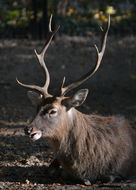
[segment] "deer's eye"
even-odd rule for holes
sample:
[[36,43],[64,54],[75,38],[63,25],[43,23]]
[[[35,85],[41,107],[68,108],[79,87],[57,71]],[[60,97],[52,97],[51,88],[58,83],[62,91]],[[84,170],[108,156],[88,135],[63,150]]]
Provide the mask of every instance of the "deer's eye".
[[48,111],[50,112],[48,112],[50,117],[54,117],[57,116],[58,110],[55,108],[52,109]]

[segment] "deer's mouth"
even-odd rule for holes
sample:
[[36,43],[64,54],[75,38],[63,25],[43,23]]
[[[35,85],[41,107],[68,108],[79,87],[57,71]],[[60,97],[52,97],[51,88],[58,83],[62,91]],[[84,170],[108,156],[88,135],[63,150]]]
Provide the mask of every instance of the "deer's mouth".
[[29,135],[31,139],[35,141],[41,138],[42,134],[42,132],[40,131],[36,131],[34,132],[33,132]]

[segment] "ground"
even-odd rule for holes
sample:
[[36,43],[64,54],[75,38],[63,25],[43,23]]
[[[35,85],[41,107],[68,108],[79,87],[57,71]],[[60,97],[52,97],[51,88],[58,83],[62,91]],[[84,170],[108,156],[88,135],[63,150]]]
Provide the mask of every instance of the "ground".
[[[47,189],[103,189],[136,189],[136,182],[129,181],[120,183],[108,184],[97,184],[87,187],[81,184],[70,184],[70,182],[65,182],[60,178],[53,180],[52,181],[48,175],[48,168],[49,164],[53,159],[53,152],[49,147],[45,139],[41,138],[38,142],[32,142],[24,135],[23,128],[32,119],[35,109],[27,99],[26,90],[19,86],[16,82],[16,75],[20,81],[30,84],[42,84],[44,80],[44,77],[41,69],[37,63],[36,55],[35,57],[33,50],[36,47],[39,51],[44,42],[42,41],[16,40],[0,40],[0,85],[1,89],[0,98],[0,189],[12,190],[15,189],[32,189],[36,190]],[[93,77],[87,82],[83,84],[80,88],[88,88],[90,92],[85,103],[80,109],[83,113],[97,113],[103,115],[121,115],[125,116],[133,127],[136,127],[136,63],[135,65],[136,55],[135,51],[136,45],[136,37],[132,36],[122,37],[120,36],[115,38],[111,36],[108,40],[106,50],[101,67]],[[62,36],[56,38],[51,45],[46,56],[46,62],[51,75],[51,81],[50,92],[55,92],[64,76],[66,76],[66,84],[78,78],[94,65],[96,59],[94,50],[92,47],[93,43],[99,44],[100,39],[91,36],[87,38],[79,37],[72,37]]]

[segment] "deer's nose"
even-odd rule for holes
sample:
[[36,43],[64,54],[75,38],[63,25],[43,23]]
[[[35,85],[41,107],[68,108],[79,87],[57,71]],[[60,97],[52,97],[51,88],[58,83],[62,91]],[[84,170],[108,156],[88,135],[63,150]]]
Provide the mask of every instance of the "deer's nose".
[[24,129],[24,133],[27,135],[30,135],[33,129],[32,127],[28,126],[27,125]]

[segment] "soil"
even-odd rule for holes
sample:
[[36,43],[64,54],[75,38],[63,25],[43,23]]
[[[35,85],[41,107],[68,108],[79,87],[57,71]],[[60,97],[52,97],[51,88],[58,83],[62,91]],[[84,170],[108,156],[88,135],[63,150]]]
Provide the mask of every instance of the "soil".
[[[48,167],[53,159],[53,153],[46,140],[42,138],[35,142],[31,142],[29,138],[25,136],[23,130],[25,125],[27,125],[34,115],[35,109],[28,100],[26,90],[19,86],[16,82],[16,75],[19,80],[25,83],[42,85],[44,81],[44,77],[41,69],[37,63],[37,59],[33,51],[34,48],[40,50],[44,42],[42,41],[16,40],[0,40],[0,86],[1,90],[0,97],[0,189],[4,189],[8,190],[19,189],[23,190],[28,189],[38,190],[45,189],[63,189],[67,190],[76,189],[136,189],[136,181],[127,181],[119,183],[95,184],[91,186],[85,186],[82,184],[73,184],[69,181],[65,181],[59,177],[53,180],[48,174]],[[80,88],[88,88],[90,92],[85,103],[79,110],[85,113],[97,113],[103,115],[121,115],[125,116],[133,127],[136,127],[136,63],[135,65],[136,55],[135,51],[136,47],[136,37],[132,36],[122,37],[116,38],[111,36],[108,40],[106,51],[100,68],[94,76],[87,82],[83,84]],[[94,41],[98,44],[100,39],[93,37],[86,38],[80,37],[74,37],[62,36],[56,38],[52,43],[48,51],[46,58],[46,63],[51,75],[51,84],[50,89],[51,93],[55,92],[59,86],[64,76],[66,76],[66,84],[67,84],[78,78],[92,67],[95,62],[96,58],[94,49],[92,45]]]

